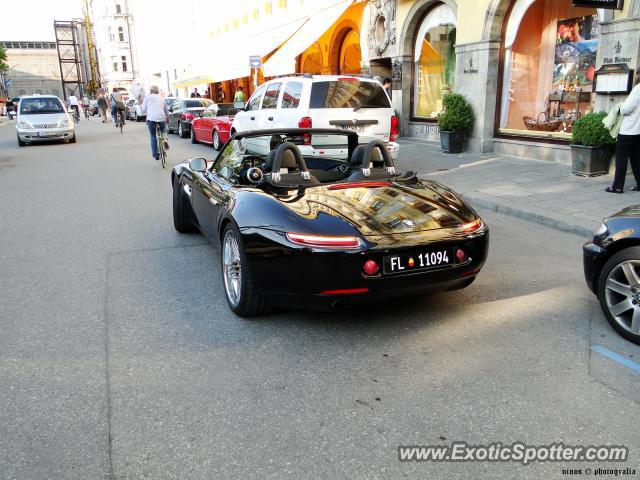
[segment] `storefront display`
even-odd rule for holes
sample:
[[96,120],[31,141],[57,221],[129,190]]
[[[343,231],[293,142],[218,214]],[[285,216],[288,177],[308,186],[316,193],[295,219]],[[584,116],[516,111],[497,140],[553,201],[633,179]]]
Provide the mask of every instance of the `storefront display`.
[[595,9],[573,7],[571,0],[519,0],[512,9],[505,36],[503,74],[503,89],[501,98],[500,133],[539,136],[540,132],[559,138],[569,138],[575,119],[593,110],[593,86],[600,29]]
[[454,46],[456,39],[456,18],[453,12],[448,6],[441,4],[430,10],[423,19],[416,38],[414,56],[415,79],[413,97],[413,116],[424,118],[435,118],[442,109],[442,98],[444,93],[453,89],[454,83],[456,59]]

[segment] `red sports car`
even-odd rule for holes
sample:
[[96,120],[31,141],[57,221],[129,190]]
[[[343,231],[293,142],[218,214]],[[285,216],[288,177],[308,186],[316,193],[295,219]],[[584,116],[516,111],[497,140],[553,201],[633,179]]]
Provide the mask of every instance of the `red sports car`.
[[215,104],[210,105],[201,113],[199,117],[194,119],[192,123],[191,134],[191,139],[192,143],[204,143],[211,144],[215,150],[220,150],[230,136],[231,125],[234,117],[237,111],[231,103],[225,103]]

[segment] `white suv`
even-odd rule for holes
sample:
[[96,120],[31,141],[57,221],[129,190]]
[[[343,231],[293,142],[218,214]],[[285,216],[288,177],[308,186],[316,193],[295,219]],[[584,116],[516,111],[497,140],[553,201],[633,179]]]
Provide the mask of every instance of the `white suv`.
[[[398,120],[394,113],[388,96],[379,82],[369,79],[346,75],[306,75],[300,76],[292,76],[275,78],[258,87],[246,104],[245,109],[237,113],[232,124],[231,133],[276,128],[344,128],[357,131],[361,143],[367,143],[373,139],[378,139],[385,142],[393,158],[397,157],[399,147],[395,140],[398,135]],[[307,138],[304,144],[308,144],[306,155],[324,155],[331,154],[327,150],[339,149],[343,146],[333,144],[339,136],[331,136],[314,134],[312,138]]]

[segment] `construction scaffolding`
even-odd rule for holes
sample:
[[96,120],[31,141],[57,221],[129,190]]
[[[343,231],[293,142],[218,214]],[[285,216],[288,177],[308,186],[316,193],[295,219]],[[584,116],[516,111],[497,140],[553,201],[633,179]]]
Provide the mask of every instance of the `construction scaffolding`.
[[73,95],[81,99],[84,95],[83,82],[80,65],[81,65],[79,44],[76,34],[75,22],[71,21],[54,21],[54,27],[59,63],[61,79],[63,90],[63,97],[66,101],[68,94]]

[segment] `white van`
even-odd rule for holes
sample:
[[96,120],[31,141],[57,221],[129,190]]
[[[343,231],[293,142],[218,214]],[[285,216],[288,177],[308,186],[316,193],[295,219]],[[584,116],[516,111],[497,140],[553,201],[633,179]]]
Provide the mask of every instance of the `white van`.
[[[397,157],[399,147],[395,140],[399,134],[398,121],[393,110],[388,96],[379,81],[348,75],[306,75],[275,78],[259,86],[247,102],[244,110],[237,113],[232,124],[231,133],[276,128],[342,128],[354,130],[358,133],[361,143],[367,143],[373,139],[379,139],[386,143],[393,158]],[[305,155],[328,155],[327,149],[334,151],[346,146],[334,145],[338,136],[316,135],[306,140]],[[269,146],[263,146],[258,153],[267,153]]]

